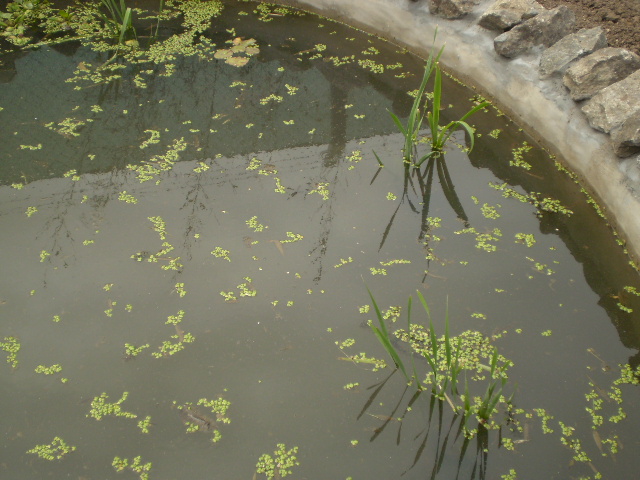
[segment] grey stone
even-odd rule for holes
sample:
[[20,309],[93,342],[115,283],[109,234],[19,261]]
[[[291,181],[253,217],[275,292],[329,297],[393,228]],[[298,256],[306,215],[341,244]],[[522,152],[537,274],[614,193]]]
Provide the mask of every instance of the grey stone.
[[588,119],[589,123],[594,129],[608,133],[620,128],[634,115],[640,111],[640,69],[625,78],[603,89],[589,100],[586,103],[582,108]]
[[636,153],[640,152],[640,110],[626,119],[620,127],[611,132],[611,139],[615,154],[620,157],[628,157]]
[[494,41],[494,46],[497,53],[509,59],[525,53],[538,46],[550,47],[563,37],[571,33],[575,25],[575,15],[567,6],[560,6],[551,10],[545,10],[534,17],[516,26],[512,29],[496,37]]
[[582,58],[569,67],[566,71],[563,78],[564,85],[570,90],[571,98],[575,101],[589,98],[604,88],[621,80],[640,68],[640,56],[625,49],[608,47],[599,50]]
[[503,31],[508,30],[518,24],[535,16],[545,9],[535,0],[498,0],[490,6],[481,17],[479,21],[479,25],[489,30]]
[[462,17],[472,11],[475,6],[478,5],[480,0],[429,0],[429,9],[430,13],[447,19],[457,19]]
[[563,38],[543,52],[541,56],[539,70],[541,78],[546,78],[554,74],[562,73],[566,70],[570,63],[597,50],[607,47],[606,35],[601,27],[589,29],[583,29],[576,33],[568,35]]

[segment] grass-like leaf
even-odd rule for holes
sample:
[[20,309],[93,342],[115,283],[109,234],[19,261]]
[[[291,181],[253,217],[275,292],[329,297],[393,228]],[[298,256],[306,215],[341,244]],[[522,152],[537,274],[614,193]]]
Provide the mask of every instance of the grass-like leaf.
[[384,163],[382,162],[380,158],[374,150],[373,152],[374,156],[375,156],[378,163],[380,167],[384,167]]
[[[474,148],[475,130],[465,121],[468,117],[487,106],[490,102],[483,102],[475,106],[459,119],[450,122],[444,126],[440,126],[440,112],[442,101],[442,75],[438,63],[444,49],[443,45],[436,55],[434,47],[437,34],[437,28],[434,37],[434,42],[429,56],[425,64],[424,73],[405,126],[395,114],[389,111],[392,119],[400,132],[404,136],[403,161],[418,167],[428,159],[442,155],[444,147],[455,129],[464,128],[470,139],[469,151]],[[431,134],[431,152],[418,157],[416,147],[425,112],[428,126]],[[427,84],[435,70],[433,90],[430,96],[431,100],[431,108],[429,109],[429,100],[424,98]]]
[[[467,424],[469,418],[475,414],[481,424],[489,423],[501,404],[511,404],[512,396],[506,401],[502,395],[507,382],[506,371],[512,364],[499,355],[497,348],[493,347],[483,355],[487,360],[486,365],[472,360],[472,367],[468,363],[468,357],[463,350],[463,335],[451,336],[448,300],[445,315],[444,334],[438,339],[429,306],[422,293],[418,289],[417,296],[426,314],[427,325],[415,327],[412,322],[413,308],[413,300],[410,295],[407,306],[407,327],[405,340],[412,348],[410,376],[391,340],[389,332],[381,311],[370,289],[366,288],[372,303],[380,326],[371,325],[372,330],[397,367],[405,376],[409,384],[414,383],[418,393],[427,387],[419,379],[418,372],[413,356],[413,351],[425,358],[431,371],[427,380],[431,385],[432,396],[448,403],[456,415],[464,415],[463,427],[468,429]],[[480,368],[487,371],[485,392],[482,396],[471,397],[467,376],[464,379],[464,394],[459,391],[460,376],[464,368]],[[417,347],[413,341],[419,342]],[[418,331],[422,332],[415,337]]]
[[368,287],[366,287],[370,297],[379,322],[380,328],[373,325],[370,326],[372,330],[389,355],[392,359],[396,366],[396,367],[400,369],[408,381],[412,381],[411,380],[407,373],[404,365],[395,348],[391,343],[388,331],[384,321],[384,319],[378,306],[371,292]]

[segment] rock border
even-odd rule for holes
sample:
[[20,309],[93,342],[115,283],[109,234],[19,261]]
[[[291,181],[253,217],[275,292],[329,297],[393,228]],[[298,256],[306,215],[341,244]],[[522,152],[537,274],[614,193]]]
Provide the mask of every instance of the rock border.
[[[636,59],[615,49],[617,57],[627,57],[626,76],[618,74],[620,58],[610,61],[610,70],[597,68],[603,75],[582,76],[594,62],[593,54],[606,48],[601,32],[575,31],[573,11],[563,6],[548,11],[532,0],[274,0],[279,4],[301,8],[380,36],[422,55],[427,56],[437,28],[439,44],[447,44],[440,62],[457,77],[492,101],[554,154],[558,154],[581,179],[605,210],[609,221],[625,241],[628,252],[635,258],[640,258],[640,153],[640,81],[640,70],[633,68]],[[571,97],[571,87],[565,86],[565,80],[593,86],[585,98],[581,93],[575,102]],[[501,6],[504,10],[496,24],[508,26],[486,28],[487,15]]]

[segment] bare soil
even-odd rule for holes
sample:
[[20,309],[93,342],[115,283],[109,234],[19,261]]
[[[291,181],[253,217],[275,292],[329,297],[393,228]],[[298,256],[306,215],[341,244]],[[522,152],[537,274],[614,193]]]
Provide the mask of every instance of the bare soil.
[[609,46],[625,48],[640,55],[640,0],[536,0],[543,6],[548,9],[563,5],[569,7],[576,14],[576,30],[584,28],[602,27],[606,33]]

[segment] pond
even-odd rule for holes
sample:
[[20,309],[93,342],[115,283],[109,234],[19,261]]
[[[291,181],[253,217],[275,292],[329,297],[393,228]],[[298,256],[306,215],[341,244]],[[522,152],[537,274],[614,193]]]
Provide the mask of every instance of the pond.
[[[573,175],[498,110],[489,106],[468,119],[477,128],[473,150],[462,130],[455,133],[442,156],[416,169],[402,164],[403,139],[387,110],[406,120],[423,73],[424,60],[362,31],[301,11],[243,1],[225,3],[201,37],[183,43],[181,53],[132,58],[101,51],[86,42],[68,42],[3,53],[0,95],[0,331],[3,422],[0,471],[5,479],[79,478],[156,478],[246,478],[369,479],[631,478],[640,468],[637,368],[640,363],[640,278],[603,214]],[[465,400],[448,393],[439,399],[409,383],[367,324],[379,325],[369,288],[390,331],[407,328],[408,298],[412,295],[411,322],[430,327],[418,294],[428,302],[435,334],[463,339],[478,368],[460,373],[459,392],[482,400],[487,384],[503,395],[487,425],[452,411]],[[451,77],[443,76],[443,123],[457,119],[483,99]],[[395,337],[391,344],[405,366],[424,382],[430,363]],[[178,16],[154,24],[163,45],[189,31]],[[492,363],[509,371],[505,382],[488,374]],[[147,26],[139,10],[134,24],[140,33]],[[167,10],[183,8],[191,2],[167,2]],[[414,350],[424,349],[429,340],[413,341]]]

